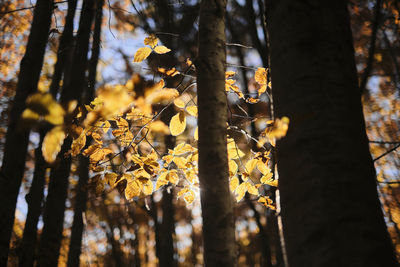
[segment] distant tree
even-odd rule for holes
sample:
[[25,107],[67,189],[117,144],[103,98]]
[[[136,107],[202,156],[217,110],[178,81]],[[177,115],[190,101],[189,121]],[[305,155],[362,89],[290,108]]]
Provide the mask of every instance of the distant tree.
[[276,116],[287,116],[291,119],[286,137],[277,142],[277,157],[283,226],[289,266],[397,266],[389,236],[387,231],[378,197],[375,171],[369,150],[361,104],[361,94],[358,84],[354,58],[354,52],[346,1],[268,1],[268,21],[271,49],[271,70],[274,102]]

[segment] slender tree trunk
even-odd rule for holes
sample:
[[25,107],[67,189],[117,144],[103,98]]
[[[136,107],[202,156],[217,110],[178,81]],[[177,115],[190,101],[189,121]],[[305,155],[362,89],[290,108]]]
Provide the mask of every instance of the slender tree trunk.
[[9,117],[9,123],[7,131],[2,165],[0,173],[0,212],[0,266],[6,266],[8,257],[9,245],[14,219],[16,204],[20,186],[24,173],[27,148],[29,140],[29,130],[25,129],[18,129],[18,123],[21,115],[25,107],[25,102],[29,94],[36,91],[42,67],[51,21],[51,16],[53,8],[53,1],[49,0],[38,0],[35,7],[31,31],[29,36],[25,54],[21,62],[17,88],[13,103]]
[[225,22],[226,0],[203,0],[200,9],[199,40],[199,54],[196,62],[199,118],[198,117],[199,133],[199,173],[201,193],[201,200],[203,223],[204,255],[205,266],[236,266],[235,239],[232,199],[228,184],[228,167],[226,135],[227,103],[225,92],[225,62],[226,58],[225,43]]
[[[67,137],[58,156],[59,164],[51,170],[48,195],[46,201],[43,219],[44,225],[39,247],[38,266],[56,266],[58,261],[59,253],[62,237],[65,207],[65,203],[67,196],[71,163],[71,156],[64,157],[64,155],[70,148],[72,141],[71,137]],[[80,101],[85,87],[85,73],[87,66],[87,57],[89,46],[89,41],[92,22],[94,14],[94,0],[88,0],[83,2],[82,10],[77,37],[76,44],[70,69],[67,68],[64,77],[64,84],[61,95],[61,102],[65,107],[71,99]]]
[[[41,148],[43,140],[48,130],[43,128],[40,132],[40,141],[38,147],[35,151],[35,168],[31,187],[26,199],[28,206],[28,211],[26,220],[24,230],[19,259],[19,266],[33,266],[35,250],[37,239],[37,224],[42,211],[43,193],[45,182],[45,175],[46,163],[43,157]],[[54,74],[52,78],[52,82],[50,88],[50,92],[53,96],[55,98],[59,90],[59,85],[62,74],[64,70],[66,58],[73,45],[73,21],[76,9],[77,0],[68,1],[68,10],[64,29],[60,39],[60,43],[58,49],[57,62],[55,66]]]
[[282,0],[270,1],[269,22],[272,79],[275,113],[277,117],[287,116],[291,119],[287,136],[277,142],[277,157],[283,226],[289,266],[397,266],[392,245],[386,227],[377,193],[377,187],[374,167],[369,150],[361,104],[361,94],[358,87],[352,39],[346,1],[299,1]]
[[[87,204],[86,206],[88,191],[87,191],[89,176],[89,159],[79,155],[79,179],[75,199],[74,216],[72,228],[68,256],[68,261],[67,266],[79,266],[81,251],[82,237],[84,229],[83,218],[83,214],[86,210]],[[92,54],[89,63],[88,86],[87,90],[85,92],[84,103],[88,104],[94,99],[97,68],[100,51],[101,31],[101,27],[103,15],[103,8],[104,0],[96,0],[96,12],[94,33],[93,37]],[[88,144],[91,142],[88,139]]]

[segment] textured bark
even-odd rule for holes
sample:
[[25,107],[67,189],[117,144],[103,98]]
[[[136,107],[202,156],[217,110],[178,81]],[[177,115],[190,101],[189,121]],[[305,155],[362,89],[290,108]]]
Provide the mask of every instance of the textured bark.
[[35,7],[31,31],[29,36],[25,54],[21,62],[17,88],[10,114],[6,137],[3,159],[0,175],[0,214],[0,266],[6,266],[8,257],[9,245],[12,229],[18,193],[24,173],[26,152],[29,140],[29,130],[25,129],[18,129],[18,123],[21,115],[25,107],[25,102],[28,95],[36,91],[38,82],[42,68],[44,55],[49,33],[53,6],[53,1],[49,0],[38,0]]
[[380,203],[378,199],[374,168],[368,146],[354,59],[354,52],[346,1],[298,1],[283,0],[270,2],[269,27],[271,50],[271,64],[275,111],[277,117],[288,116],[290,120],[289,130],[286,137],[277,142],[277,157],[283,226],[289,266],[396,266],[392,245],[384,222]]
[[[81,249],[83,230],[84,232],[83,214],[86,210],[87,205],[86,205],[88,194],[87,190],[89,177],[89,159],[79,155],[79,179],[75,198],[74,217],[71,232],[71,236],[70,240],[67,265],[72,267],[79,266],[80,262]],[[90,59],[89,63],[88,87],[85,91],[84,103],[88,104],[94,99],[95,90],[97,67],[100,51],[101,31],[101,27],[103,15],[103,10],[104,0],[96,0],[96,12],[91,59]],[[88,139],[87,144],[91,143],[91,138]]]
[[[58,165],[51,170],[48,195],[46,201],[43,219],[44,225],[39,247],[38,258],[38,266],[56,266],[58,261],[60,247],[61,245],[65,207],[65,203],[67,196],[71,163],[71,156],[63,157],[70,148],[72,141],[71,137],[67,137],[58,156]],[[70,100],[81,100],[82,94],[85,88],[85,73],[87,65],[87,57],[91,27],[94,14],[94,0],[86,0],[83,4],[73,57],[71,66],[67,66],[64,81],[60,102],[66,106]]]
[[228,169],[226,139],[227,104],[225,92],[225,62],[226,58],[225,43],[225,21],[226,1],[222,0],[209,1],[203,0],[200,9],[199,38],[199,54],[196,61],[199,116],[198,120],[199,130],[199,173],[201,193],[201,200],[203,223],[204,255],[205,266],[235,266],[235,239],[232,201],[228,183]]
[[42,210],[42,204],[44,196],[45,175],[46,171],[46,163],[43,157],[41,149],[46,130],[42,130],[40,134],[40,141],[38,146],[35,150],[35,168],[29,193],[27,194],[25,198],[28,205],[28,211],[26,219],[25,224],[22,241],[19,253],[19,266],[33,266],[35,253],[35,249],[37,240],[37,226]]
[[[43,128],[40,132],[40,142],[38,147],[35,151],[35,168],[31,187],[26,199],[28,206],[28,210],[19,257],[19,266],[32,266],[33,264],[35,251],[32,247],[36,247],[37,237],[37,224],[42,211],[43,193],[45,182],[45,175],[46,163],[43,157],[41,148],[43,140],[48,130]],[[50,86],[50,92],[55,99],[59,90],[59,85],[61,77],[65,67],[66,57],[71,49],[73,44],[73,21],[76,9],[77,0],[68,1],[68,10],[64,29],[60,39],[60,43],[58,48],[57,61],[55,67],[51,85]]]

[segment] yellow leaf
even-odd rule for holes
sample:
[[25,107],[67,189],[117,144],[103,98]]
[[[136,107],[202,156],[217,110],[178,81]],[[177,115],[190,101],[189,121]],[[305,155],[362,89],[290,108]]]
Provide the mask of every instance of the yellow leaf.
[[132,198],[140,195],[140,192],[142,188],[142,184],[137,180],[136,179],[134,180],[129,179],[127,182],[127,185],[125,189],[125,196],[127,200],[132,199]]
[[151,180],[149,179],[148,179],[144,182],[142,182],[142,190],[145,195],[151,195],[153,191],[153,184]]
[[172,51],[170,49],[164,46],[156,46],[154,49],[154,51],[158,54],[164,54],[170,52],[168,51]]
[[194,139],[197,140],[198,140],[198,127],[196,127],[194,134]]
[[192,116],[197,117],[198,115],[198,110],[197,106],[190,106],[186,108],[186,111]]
[[190,189],[186,187],[182,189],[177,193],[177,196],[178,198],[182,196],[188,192],[189,190]]
[[247,190],[250,194],[258,196],[259,194],[258,190],[255,186],[248,182],[246,182],[246,186]]
[[237,73],[233,71],[226,71],[225,73],[225,77],[226,79],[231,77],[235,75]]
[[102,127],[103,132],[106,133],[107,133],[107,132],[111,127],[111,125],[109,121],[107,119],[104,123],[104,125]]
[[82,154],[87,157],[88,156],[89,156],[94,153],[101,148],[101,145],[97,144],[95,144],[88,147],[88,148],[84,150]]
[[183,109],[185,106],[184,100],[183,102],[180,98],[178,98],[174,100],[174,105],[178,107],[179,108]]
[[252,172],[256,165],[258,161],[257,159],[252,159],[248,161],[247,162],[245,166],[246,171],[250,174]]
[[195,149],[190,145],[185,143],[181,143],[179,144],[174,148],[173,153],[175,155],[181,155],[185,153],[194,151]]
[[237,163],[233,160],[229,160],[228,167],[229,165],[229,176],[231,177],[235,175],[236,175],[238,168],[238,167]]
[[151,53],[152,52],[151,48],[147,47],[143,47],[138,49],[134,56],[134,62],[141,62],[147,58]]
[[149,129],[153,132],[162,134],[169,135],[170,133],[169,128],[164,122],[160,121],[154,121],[149,125]]
[[48,93],[36,93],[34,94],[29,96],[26,101],[27,107],[42,116],[49,114],[49,107],[55,103],[58,104],[54,99],[52,95]]
[[266,91],[267,87],[266,85],[262,85],[258,90],[258,94],[259,96]]
[[236,190],[236,201],[238,202],[244,198],[242,197],[244,197],[247,190],[247,188],[246,183],[243,183],[239,185]]
[[149,95],[147,96],[146,101],[147,103],[154,104],[163,103],[171,101],[173,99],[174,99],[179,96],[179,92],[175,89],[171,88],[165,88],[153,92]]
[[190,190],[184,195],[183,199],[184,197],[184,200],[188,206],[189,205],[192,204],[195,198],[195,193],[191,190]]
[[117,180],[118,174],[114,173],[106,173],[104,176],[106,181],[112,189],[113,188],[114,188],[116,180]]
[[65,138],[65,132],[62,126],[57,126],[53,128],[46,134],[46,135],[43,142],[42,149],[42,153],[44,158],[47,162],[51,163],[55,160],[57,155],[61,149],[61,145],[62,145]]
[[234,192],[237,188],[239,184],[239,180],[237,176],[235,176],[231,178],[230,181],[230,188],[231,192]]
[[156,190],[157,190],[161,187],[167,184],[168,184],[168,180],[166,178],[168,174],[168,171],[165,171],[161,173],[158,178],[156,184]]
[[179,178],[178,174],[176,170],[170,170],[167,175],[166,177],[166,181],[167,180],[173,184],[175,184],[175,185],[179,182]]
[[256,72],[255,73],[255,79],[258,84],[262,85],[266,85],[267,83],[267,69],[263,68],[258,68]]
[[191,66],[193,63],[188,57],[185,62],[187,66]]
[[25,124],[34,125],[32,124],[39,120],[40,116],[39,114],[35,112],[28,108],[24,110],[21,117],[22,117],[23,123],[25,127],[27,125]]
[[271,169],[263,162],[259,160],[255,163],[257,164],[257,169],[264,175],[268,175],[266,174],[271,173]]
[[169,125],[170,129],[171,135],[176,136],[184,132],[184,131],[186,127],[186,118],[184,112],[180,112],[175,115],[172,118]]
[[86,134],[83,130],[82,132],[78,138],[74,139],[71,146],[71,155],[74,156],[78,155],[85,145],[86,143]]
[[173,160],[174,163],[176,164],[178,168],[182,169],[186,167],[186,163],[187,163],[185,158],[181,157],[174,157]]
[[144,39],[144,44],[147,45],[151,46],[153,48],[157,45],[158,41],[158,38],[153,34],[151,34]]
[[228,159],[238,159],[239,157],[243,157],[245,154],[239,149],[235,143],[235,141],[231,138],[230,137],[227,141],[227,147],[228,155]]

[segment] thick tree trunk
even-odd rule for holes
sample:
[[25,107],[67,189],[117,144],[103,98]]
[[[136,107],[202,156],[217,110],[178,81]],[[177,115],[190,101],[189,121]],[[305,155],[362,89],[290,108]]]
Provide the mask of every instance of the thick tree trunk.
[[36,91],[42,67],[50,26],[53,7],[53,1],[49,0],[38,0],[35,7],[31,31],[29,36],[25,54],[21,62],[16,93],[9,117],[9,123],[7,131],[2,165],[0,175],[0,214],[0,266],[6,266],[7,262],[9,247],[9,243],[11,235],[17,199],[25,167],[25,159],[29,138],[29,130],[25,129],[18,129],[18,123],[21,115],[25,107],[25,102],[28,95]]
[[[65,206],[69,182],[69,178],[71,163],[71,156],[63,157],[70,148],[72,141],[71,137],[67,137],[58,156],[59,160],[59,165],[53,168],[50,175],[49,191],[46,201],[43,219],[44,225],[39,247],[38,266],[55,266],[57,265],[62,236]],[[71,66],[67,66],[64,78],[64,84],[60,101],[65,107],[71,99],[81,101],[82,93],[85,88],[85,73],[87,66],[87,57],[89,46],[89,41],[92,22],[94,14],[94,0],[88,0],[83,2],[82,10],[74,53]]]
[[227,103],[225,92],[225,62],[226,58],[225,43],[225,22],[226,0],[203,0],[200,9],[199,40],[199,54],[196,62],[199,117],[198,121],[199,129],[199,173],[201,193],[201,201],[203,221],[204,259],[205,266],[236,266],[235,239],[232,200],[228,184],[228,167],[226,135]]
[[[45,182],[45,175],[46,163],[43,157],[41,148],[43,140],[48,130],[43,128],[40,132],[40,142],[35,152],[35,168],[31,187],[26,199],[28,206],[28,210],[19,257],[19,266],[33,266],[35,250],[31,248],[36,247],[37,237],[37,224],[42,211],[43,193]],[[54,71],[50,88],[50,92],[53,96],[55,98],[59,90],[59,85],[61,77],[65,67],[66,57],[72,49],[73,43],[73,22],[76,10],[77,0],[68,1],[68,10],[64,29],[60,39],[60,43],[58,49],[57,62]]]
[[360,89],[358,89],[353,46],[346,1],[299,1],[281,0],[271,2],[268,10],[271,51],[271,62],[273,93],[276,117],[287,116],[291,119],[287,136],[277,142],[277,158],[283,223],[289,266],[396,266],[392,245],[387,231],[378,197],[374,166],[369,151],[362,110]]

